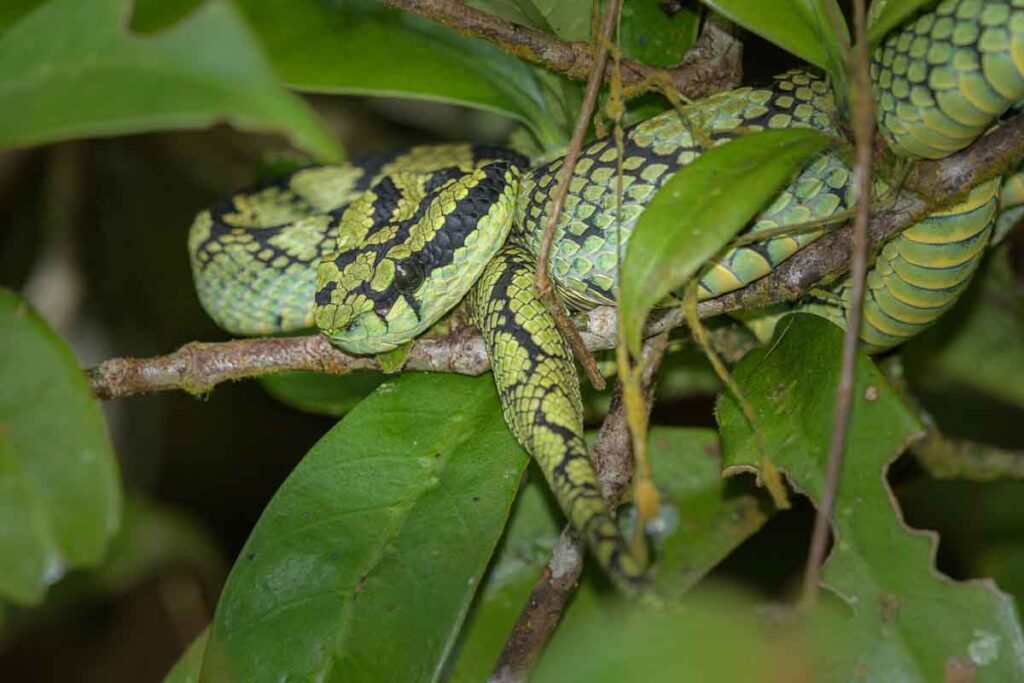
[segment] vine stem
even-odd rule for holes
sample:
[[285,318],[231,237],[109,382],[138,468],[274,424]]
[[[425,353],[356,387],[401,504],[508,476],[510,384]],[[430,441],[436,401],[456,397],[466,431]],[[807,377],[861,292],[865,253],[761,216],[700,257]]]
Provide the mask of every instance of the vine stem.
[[858,349],[868,265],[871,171],[875,124],[874,102],[869,77],[869,60],[866,36],[866,0],[853,0],[853,15],[855,43],[849,57],[852,74],[854,111],[853,126],[856,162],[857,209],[853,227],[850,299],[847,312],[847,321],[842,350],[842,361],[837,389],[834,422],[828,454],[825,482],[817,510],[805,570],[802,601],[805,607],[811,607],[817,602],[821,569],[825,554],[832,515],[841,475],[854,395]]
[[574,350],[574,354],[586,373],[592,385],[600,391],[605,385],[604,379],[598,370],[592,354],[588,350],[561,303],[549,275],[549,261],[556,228],[568,193],[569,185],[588,131],[600,88],[603,83],[612,31],[621,8],[621,0],[610,0],[606,11],[599,36],[595,36],[596,48],[592,70],[588,80],[585,94],[570,143],[563,160],[557,185],[552,199],[538,253],[536,283],[538,293],[555,319],[557,326]]

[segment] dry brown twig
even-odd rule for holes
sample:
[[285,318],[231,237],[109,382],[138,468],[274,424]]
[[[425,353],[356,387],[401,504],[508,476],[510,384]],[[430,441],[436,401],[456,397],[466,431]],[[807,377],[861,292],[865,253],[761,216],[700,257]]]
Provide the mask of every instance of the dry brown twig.
[[[560,536],[550,560],[538,579],[507,640],[490,679],[491,683],[516,683],[526,680],[548,639],[560,620],[562,614],[577,585],[583,566],[584,544],[568,525]],[[604,420],[591,452],[591,459],[600,479],[604,496],[613,507],[626,491],[633,474],[633,462],[630,433],[627,424],[621,383],[617,383],[610,409]],[[644,371],[641,380],[647,411],[651,406],[655,378],[666,348],[667,335],[663,333],[646,341],[643,350]]]
[[[506,21],[490,13],[467,6],[458,0],[382,0],[383,5],[413,13],[467,35],[482,38],[510,53],[574,80],[588,80],[599,61],[590,44],[580,41],[563,41],[548,33]],[[740,73],[740,44],[710,21],[701,37],[678,66],[666,68],[655,67],[628,59],[621,62],[623,84],[627,97],[658,88],[658,82],[667,80],[679,93],[692,99],[698,99],[720,90],[732,87],[738,82]],[[600,73],[606,83],[611,77],[611,69],[601,67]]]
[[830,522],[839,484],[852,407],[864,295],[868,265],[870,202],[863,199],[870,197],[872,160],[875,126],[874,101],[870,85],[868,48],[866,40],[866,0],[853,0],[853,12],[855,43],[848,55],[853,85],[853,128],[855,147],[855,172],[858,201],[852,236],[852,244],[850,300],[847,309],[847,325],[844,336],[840,374],[837,390],[834,422],[828,454],[824,487],[816,514],[804,576],[803,603],[809,607],[816,603],[819,589],[820,573],[830,529]]

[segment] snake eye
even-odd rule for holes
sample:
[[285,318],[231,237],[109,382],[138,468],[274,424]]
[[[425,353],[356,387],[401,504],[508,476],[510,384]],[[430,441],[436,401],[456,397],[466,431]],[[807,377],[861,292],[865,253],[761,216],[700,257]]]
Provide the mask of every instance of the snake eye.
[[397,262],[395,266],[394,285],[399,292],[406,293],[411,293],[417,289],[423,282],[425,278],[425,273],[421,264],[412,260]]

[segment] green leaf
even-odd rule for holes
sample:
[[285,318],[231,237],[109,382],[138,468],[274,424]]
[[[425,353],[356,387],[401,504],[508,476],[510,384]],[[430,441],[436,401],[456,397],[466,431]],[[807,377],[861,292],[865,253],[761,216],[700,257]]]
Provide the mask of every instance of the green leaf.
[[537,683],[552,681],[584,681],[596,683],[620,683],[627,681],[694,683],[755,681],[776,683],[821,680],[814,674],[820,655],[810,650],[814,642],[804,642],[811,633],[801,633],[782,624],[773,624],[770,633],[756,623],[752,601],[722,593],[690,595],[683,604],[654,609],[603,599],[593,591],[583,589],[577,594],[550,642],[545,648],[530,681]]
[[565,521],[537,467],[530,467],[530,478],[517,497],[508,526],[460,635],[453,657],[454,663],[446,679],[450,683],[474,683],[487,679],[519,614],[523,608],[537,579],[549,560]]
[[492,378],[408,373],[383,384],[316,444],[275,494],[242,551],[218,603],[203,665],[203,680],[425,680],[434,678],[450,649],[504,525],[528,458],[511,436],[503,420]]
[[650,454],[655,483],[662,494],[662,522],[667,526],[658,553],[657,590],[665,597],[677,597],[685,593],[738,546],[762,527],[773,511],[769,500],[752,492],[727,490],[726,483],[722,478],[718,436],[714,430],[654,427],[650,432]]
[[45,0],[6,0],[0,4],[0,32],[5,30],[43,2]]
[[561,132],[553,127],[539,84],[528,65],[484,41],[465,37],[408,13],[385,9],[371,0],[341,0],[329,3],[316,0],[295,0],[285,3],[274,0],[239,0],[239,5],[260,38],[279,75],[292,86],[305,91],[415,97],[453,102],[506,114],[528,124],[545,144],[565,139]]
[[276,399],[289,406],[305,412],[339,417],[346,414],[375,389],[386,379],[383,374],[372,372],[358,372],[340,376],[309,372],[294,372],[261,377],[260,381],[266,391]]
[[[762,497],[741,491],[727,490],[721,474],[717,434],[714,430],[656,427],[651,430],[650,456],[656,485],[662,493],[662,523],[665,527],[659,538],[658,589],[663,595],[674,597],[684,593],[765,522],[769,514]],[[489,571],[462,633],[450,681],[478,681],[486,679],[553,548],[565,521],[541,477],[536,474],[521,492],[499,551]],[[596,583],[591,575],[585,573],[584,586],[590,592]]]
[[[835,546],[824,568],[823,583],[852,607],[850,637],[834,644],[832,680],[871,679],[910,681],[946,680],[947,666],[974,666],[980,680],[1017,681],[1024,679],[1020,661],[1024,641],[1010,598],[981,583],[958,584],[938,575],[933,566],[935,538],[909,531],[903,524],[885,478],[887,467],[920,429],[919,422],[866,355],[858,356],[851,423],[834,517]],[[786,471],[795,486],[816,501],[820,499],[830,438],[843,335],[839,328],[815,316],[799,315],[783,322],[771,348],[753,352],[736,366],[734,376],[756,411],[767,452],[774,464]],[[761,458],[755,439],[735,400],[725,396],[718,407],[727,468],[752,470]]]
[[689,280],[707,260],[719,252],[782,187],[792,179],[808,158],[824,149],[829,140],[821,133],[807,129],[781,129],[764,131],[741,137],[709,150],[689,165],[678,171],[655,195],[640,216],[628,244],[621,271],[620,314],[630,352],[639,357],[642,327],[649,311]]
[[303,102],[282,90],[242,19],[229,3],[212,1],[174,28],[153,36],[131,35],[126,28],[130,3],[126,0],[53,0],[30,12],[4,34],[0,46],[0,147],[26,146],[80,137],[114,135],[164,129],[202,128],[224,120],[244,129],[283,132],[296,145],[329,161],[341,157],[336,142]]
[[100,409],[74,356],[61,339],[14,293],[0,288],[0,597],[24,605],[39,604],[49,586],[72,569],[94,565],[102,560],[110,540],[118,528],[121,510],[121,495],[118,471]]
[[121,529],[111,543],[105,562],[87,574],[89,584],[106,594],[126,592],[143,581],[169,568],[187,568],[204,581],[204,585],[215,591],[219,589],[227,568],[215,542],[197,521],[177,510],[143,498],[135,497],[126,501]]
[[808,62],[824,69],[835,78],[842,77],[845,71],[843,59],[844,51],[849,44],[849,33],[841,12],[834,0],[715,0],[702,0],[708,5],[745,28]]
[[199,634],[188,647],[171,670],[164,679],[164,683],[198,683],[200,679],[200,673],[204,654],[209,635],[208,627]]
[[915,387],[930,388],[950,387],[992,397],[1020,408],[1024,408],[1024,384],[1020,380],[1020,370],[1024,365],[1024,293],[1017,285],[1007,248],[1000,248],[990,255],[977,277],[955,308],[932,328],[908,345],[904,354],[908,375]]
[[868,26],[867,35],[869,47],[873,48],[878,45],[887,34],[919,11],[937,3],[938,0],[874,0],[871,4],[868,14]]

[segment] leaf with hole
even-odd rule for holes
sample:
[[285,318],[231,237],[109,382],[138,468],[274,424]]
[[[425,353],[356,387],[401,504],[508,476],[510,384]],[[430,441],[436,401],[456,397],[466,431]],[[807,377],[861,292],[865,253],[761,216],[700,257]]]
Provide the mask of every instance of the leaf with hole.
[[[860,353],[856,369],[851,421],[833,520],[835,545],[823,569],[822,583],[850,606],[850,635],[835,643],[828,680],[873,679],[908,681],[948,680],[947,672],[968,669],[980,680],[1024,681],[1021,659],[1024,639],[1011,599],[986,582],[957,583],[939,575],[933,565],[936,538],[905,527],[885,475],[892,461],[921,430],[920,422],[866,355]],[[735,378],[756,411],[766,450],[773,463],[788,474],[794,486],[818,502],[823,488],[843,343],[843,331],[823,319],[804,314],[782,321],[772,346],[750,353],[735,367]],[[734,399],[725,395],[717,405],[726,467],[734,471],[755,469],[761,457],[752,432]]]

